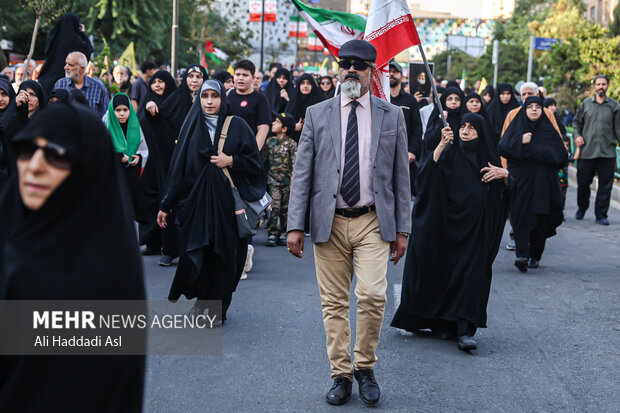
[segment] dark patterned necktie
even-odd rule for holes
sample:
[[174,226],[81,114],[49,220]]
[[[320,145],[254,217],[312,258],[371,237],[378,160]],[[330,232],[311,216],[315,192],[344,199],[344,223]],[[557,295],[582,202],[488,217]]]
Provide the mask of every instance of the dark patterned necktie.
[[356,100],[350,103],[351,108],[348,118],[345,145],[345,153],[342,182],[340,190],[340,193],[345,202],[351,207],[355,205],[360,200],[360,186],[359,163],[359,148],[358,129],[356,109],[360,104]]

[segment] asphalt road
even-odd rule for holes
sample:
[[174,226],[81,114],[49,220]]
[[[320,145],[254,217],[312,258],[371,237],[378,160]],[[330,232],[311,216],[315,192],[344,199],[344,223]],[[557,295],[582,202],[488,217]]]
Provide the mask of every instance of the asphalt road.
[[[576,193],[571,187],[567,203],[567,220],[549,241],[539,269],[522,274],[513,266],[514,253],[501,249],[494,266],[494,275],[488,308],[488,328],[479,330],[476,336],[479,349],[469,354],[457,350],[456,343],[403,332],[388,326],[398,304],[403,263],[389,268],[388,300],[375,373],[383,394],[378,410],[389,412],[614,412],[620,411],[620,229],[620,210],[612,208],[609,215],[610,227],[595,226],[592,206],[583,222],[574,219]],[[152,356],[148,358],[144,412],[358,412],[366,409],[357,394],[356,385],[351,400],[343,407],[328,406],[323,398],[331,383],[311,247],[307,244],[304,260],[293,258],[284,247],[266,248],[264,234],[256,238],[254,267],[247,280],[241,281],[233,300],[223,332],[223,354],[212,356]],[[149,299],[165,299],[176,267],[164,268],[157,266],[155,256],[144,259]],[[352,305],[352,320],[356,310]]]

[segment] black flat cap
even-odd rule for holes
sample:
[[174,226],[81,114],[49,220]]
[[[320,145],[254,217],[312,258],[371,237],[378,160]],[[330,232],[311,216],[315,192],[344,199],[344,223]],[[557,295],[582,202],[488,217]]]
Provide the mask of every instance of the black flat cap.
[[376,48],[370,43],[364,40],[359,40],[351,40],[343,44],[340,49],[338,56],[341,59],[355,59],[375,63],[377,55]]

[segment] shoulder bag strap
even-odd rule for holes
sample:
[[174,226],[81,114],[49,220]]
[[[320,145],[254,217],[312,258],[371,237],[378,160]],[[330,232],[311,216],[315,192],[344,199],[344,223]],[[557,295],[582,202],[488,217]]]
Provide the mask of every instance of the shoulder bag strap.
[[[218,154],[221,154],[226,140],[229,127],[232,120],[233,116],[227,116],[224,122],[221,132],[220,139],[218,143]],[[235,187],[234,183],[227,168],[222,168],[222,171],[230,182],[231,188]]]

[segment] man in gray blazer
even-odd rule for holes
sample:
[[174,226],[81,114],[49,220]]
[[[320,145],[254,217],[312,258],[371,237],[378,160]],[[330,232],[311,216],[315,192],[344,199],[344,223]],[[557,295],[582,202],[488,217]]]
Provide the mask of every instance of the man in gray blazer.
[[[328,403],[338,405],[345,403],[350,398],[353,376],[358,381],[360,397],[368,405],[374,406],[379,402],[380,393],[373,371],[385,306],[387,283],[386,275],[389,258],[396,264],[404,254],[411,225],[411,204],[406,124],[400,108],[371,95],[369,91],[377,50],[365,40],[352,40],[343,45],[339,53],[341,94],[308,108],[299,144],[292,182],[288,213],[287,244],[290,252],[301,259],[303,253],[305,217],[309,206],[311,236],[313,241],[317,279],[321,298],[324,325],[327,338],[327,350],[334,382],[326,397]],[[349,293],[354,272],[357,278],[355,291],[358,301],[356,336],[353,364],[350,352]]]

